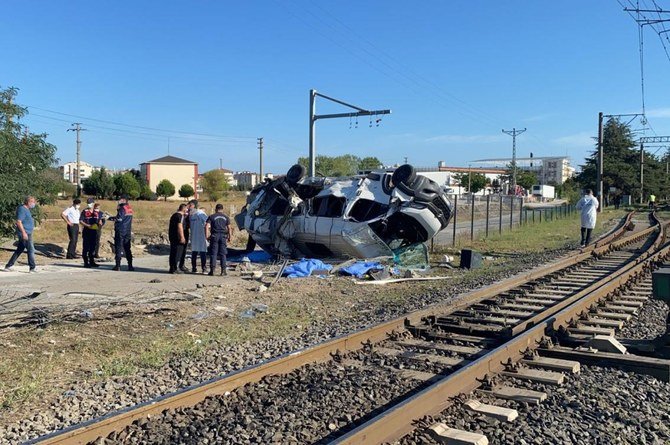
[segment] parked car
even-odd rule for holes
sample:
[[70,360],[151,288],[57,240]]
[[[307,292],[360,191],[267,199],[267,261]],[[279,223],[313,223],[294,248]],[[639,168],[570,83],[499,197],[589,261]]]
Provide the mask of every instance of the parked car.
[[255,187],[248,196],[246,205],[235,219],[239,228],[246,231],[259,246],[271,254],[297,258],[304,257],[343,257],[366,258],[392,255],[394,249],[428,241],[447,226],[452,214],[452,206],[445,193],[437,183],[417,173],[411,165],[405,164],[392,172],[374,171],[362,176],[343,178],[306,177],[304,167],[295,164],[285,175],[265,182]]

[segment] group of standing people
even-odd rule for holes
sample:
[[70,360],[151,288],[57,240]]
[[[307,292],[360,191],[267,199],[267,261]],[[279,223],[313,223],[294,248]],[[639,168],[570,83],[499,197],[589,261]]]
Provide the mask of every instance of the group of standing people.
[[230,240],[232,233],[229,217],[223,213],[223,204],[216,204],[215,213],[209,216],[200,208],[197,200],[192,200],[185,204],[180,204],[177,210],[170,218],[168,233],[170,244],[169,273],[174,274],[189,272],[185,265],[187,246],[190,238],[191,246],[191,273],[197,273],[197,264],[199,258],[202,273],[206,272],[207,257],[210,257],[209,275],[213,275],[218,259],[221,265],[221,275],[227,275],[226,267],[227,257],[227,244]]
[[74,199],[72,205],[62,212],[61,217],[66,223],[69,240],[66,256],[67,259],[77,259],[76,251],[80,229],[83,240],[82,256],[84,263],[84,267],[91,267],[95,268],[100,266],[95,261],[99,256],[99,249],[102,229],[106,222],[104,215],[100,208],[100,204],[95,202],[95,198],[87,198],[87,208],[80,212],[81,199]]
[[[82,235],[82,257],[85,268],[96,268],[100,266],[94,260],[100,258],[99,251],[102,229],[105,225],[107,220],[114,222],[115,271],[120,271],[122,255],[126,257],[129,271],[133,271],[131,244],[131,236],[133,212],[126,197],[121,197],[118,201],[117,216],[109,216],[100,209],[100,204],[95,202],[95,198],[87,198],[87,208],[80,212],[81,199],[74,199],[71,205],[61,213],[61,218],[65,221],[69,240],[66,256],[67,260],[79,258],[76,252],[80,230]],[[36,272],[35,252],[32,235],[35,225],[31,210],[37,205],[34,196],[27,196],[22,205],[17,208],[16,221],[17,248],[3,270],[11,271],[19,256],[26,250],[28,258],[29,272]]]
[[118,201],[116,216],[107,216],[100,208],[100,204],[95,202],[94,198],[87,198],[87,208],[80,212],[81,199],[73,199],[72,205],[62,212],[61,217],[66,223],[69,242],[66,255],[66,259],[77,259],[76,252],[80,230],[83,238],[82,249],[82,257],[86,268],[95,268],[100,266],[94,261],[99,257],[99,252],[102,230],[107,220],[114,222],[114,239],[115,265],[113,270],[119,271],[123,254],[126,258],[129,271],[134,271],[131,244],[131,239],[133,212],[126,197],[122,196]]

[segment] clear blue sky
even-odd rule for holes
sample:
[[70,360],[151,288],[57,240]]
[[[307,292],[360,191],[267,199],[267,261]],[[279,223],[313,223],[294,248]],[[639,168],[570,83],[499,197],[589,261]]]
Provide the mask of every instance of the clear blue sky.
[[[201,163],[201,170],[217,167],[221,157],[226,168],[257,170],[256,137],[265,137],[265,171],[281,173],[308,151],[308,103],[310,87],[367,109],[392,108],[379,127],[361,117],[357,127],[347,119],[318,121],[317,146],[319,154],[376,156],[388,164],[401,162],[406,155],[414,165],[431,166],[443,159],[449,165],[465,165],[473,159],[511,156],[511,138],[500,129],[529,128],[517,141],[519,156],[569,155],[577,165],[591,149],[599,111],[615,114],[641,111],[637,25],[615,0],[515,1],[309,1],[305,0],[227,1],[43,1],[13,2],[0,19],[0,40],[3,44],[0,86],[20,88],[18,102],[31,108],[25,122],[33,132],[47,132],[62,162],[75,159],[75,134],[66,131],[72,121],[84,122],[83,159],[96,165],[126,169],[166,154],[170,135],[171,154]],[[659,136],[670,134],[670,63],[655,32],[645,29],[646,107],[651,125]],[[318,112],[343,112],[341,107],[319,101]],[[102,122],[93,119],[151,128],[143,129]],[[657,0],[658,5],[670,9],[669,0]]]

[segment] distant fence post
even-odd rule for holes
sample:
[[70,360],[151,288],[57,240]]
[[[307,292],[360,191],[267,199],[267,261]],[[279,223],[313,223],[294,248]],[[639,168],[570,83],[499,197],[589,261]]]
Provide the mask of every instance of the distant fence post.
[[453,233],[452,246],[456,246],[456,232],[457,232],[456,228],[457,220],[458,200],[458,195],[454,195],[454,204],[453,225]]
[[502,232],[502,225],[503,205],[503,196],[501,193],[500,197],[499,214],[499,234],[503,233]]
[[473,193],[471,196],[471,225],[470,223],[471,229],[471,242],[474,241],[474,229],[475,209],[475,197]]
[[515,198],[514,196],[510,196],[510,230],[514,229],[513,228],[513,224],[514,208],[514,202]]
[[488,239],[489,233],[489,219],[490,199],[490,195],[487,195],[486,206],[486,217],[485,230],[486,236]]
[[524,208],[523,203],[523,197],[519,197],[519,224],[520,226],[523,220],[523,212]]

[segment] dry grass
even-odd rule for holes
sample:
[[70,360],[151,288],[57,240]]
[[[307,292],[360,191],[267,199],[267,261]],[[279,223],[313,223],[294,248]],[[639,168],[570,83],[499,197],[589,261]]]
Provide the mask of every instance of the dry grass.
[[[169,218],[177,209],[179,202],[173,201],[132,201],[130,206],[134,209],[133,231],[138,236],[151,236],[167,231]],[[55,204],[42,207],[42,211],[46,218],[35,230],[34,243],[66,244],[68,240],[65,224],[60,216],[64,209],[71,205],[71,201],[59,201]],[[247,200],[244,192],[229,192],[229,196],[217,202],[224,205],[224,212],[228,213],[233,217],[241,210]],[[101,209],[112,214],[116,213],[116,201],[100,200]],[[209,214],[213,213],[216,202],[201,201],[200,206]],[[247,236],[243,236],[245,244]],[[236,237],[233,241],[240,241]]]
[[[257,283],[243,281],[226,290],[214,287],[202,288],[203,300],[189,303],[173,303],[168,306],[174,311],[156,315],[139,315],[107,320],[101,318],[84,323],[67,323],[47,325],[44,329],[0,332],[0,346],[4,352],[0,364],[0,406],[6,411],[5,422],[10,421],[8,416],[19,417],[33,405],[45,402],[77,381],[136,374],[139,370],[160,368],[174,357],[198,356],[211,349],[226,345],[237,345],[249,341],[300,335],[309,324],[338,317],[343,319],[352,316],[360,306],[372,310],[403,304],[407,296],[441,288],[439,283],[404,283],[379,291],[377,287],[353,285],[348,279],[334,277],[327,280],[312,278],[301,280],[283,280],[262,295],[251,290]],[[524,227],[474,243],[471,247],[484,252],[521,254],[562,247],[568,242],[576,242],[579,232],[579,223],[576,217]],[[483,269],[467,271],[449,271],[453,283],[493,271],[511,267],[507,260],[486,262]],[[174,203],[141,202],[135,206],[139,214],[145,215],[153,211],[167,217],[174,208]],[[270,311],[255,319],[243,320],[236,315],[253,302],[262,302],[270,306]],[[608,230],[607,222],[620,218],[625,212],[606,211],[600,216],[596,234]],[[213,308],[223,304],[234,310],[234,317],[226,317]],[[202,312],[210,312],[209,318],[199,319],[194,316]],[[148,227],[138,221],[138,227]],[[225,300],[219,300],[220,294],[224,294]]]

